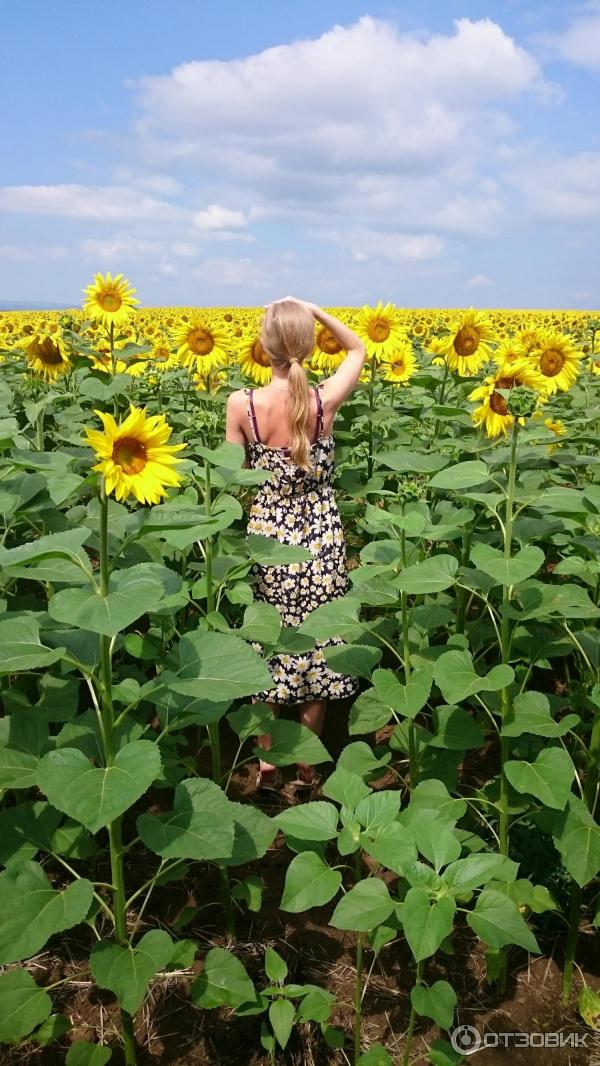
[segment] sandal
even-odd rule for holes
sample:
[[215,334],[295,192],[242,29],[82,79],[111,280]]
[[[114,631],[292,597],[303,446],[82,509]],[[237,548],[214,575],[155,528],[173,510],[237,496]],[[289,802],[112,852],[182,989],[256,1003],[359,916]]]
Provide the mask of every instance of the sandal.
[[258,770],[256,778],[256,789],[264,792],[279,793],[283,786],[283,778],[280,771],[276,767],[275,771],[264,771]]
[[312,777],[308,780],[298,776],[290,782],[290,786],[297,792],[310,792],[316,788],[322,781],[322,775],[313,769]]

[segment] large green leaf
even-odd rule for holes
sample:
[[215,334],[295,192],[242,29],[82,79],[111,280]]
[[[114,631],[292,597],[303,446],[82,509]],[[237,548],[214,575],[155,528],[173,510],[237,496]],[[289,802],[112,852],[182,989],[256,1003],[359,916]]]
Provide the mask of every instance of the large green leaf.
[[339,637],[350,641],[362,632],[363,627],[359,625],[358,618],[360,607],[360,601],[351,594],[347,594],[335,600],[322,604],[309,614],[299,627],[299,631],[320,640]]
[[176,594],[181,589],[181,580],[176,573],[163,565],[148,562],[139,564],[129,569],[116,571],[111,575],[108,594],[104,597],[85,588],[65,589],[55,594],[49,601],[48,612],[52,618],[102,635],[115,636],[145,613],[160,609],[165,598]]
[[22,616],[22,617],[0,621],[0,675],[10,675],[49,666],[61,658],[65,648],[48,648],[41,643],[39,635],[39,623],[32,617]]
[[281,909],[286,912],[297,913],[328,903],[336,894],[341,885],[342,877],[340,871],[331,869],[315,852],[305,851],[295,856],[287,869],[283,896],[281,902]]
[[563,810],[571,791],[571,786],[575,776],[575,768],[569,754],[561,747],[543,748],[534,762],[530,763],[524,760],[510,760],[504,763],[504,770],[511,785],[520,793],[527,793],[536,797],[547,807]]
[[48,752],[40,761],[37,775],[38,785],[51,804],[85,826],[93,833],[107,825],[131,806],[150,786],[161,770],[161,757],[157,745],[150,741],[137,740],[123,746],[117,753],[111,766],[95,768],[80,749],[64,748]]
[[392,914],[395,905],[384,882],[378,878],[374,877],[360,881],[349,890],[338,903],[330,920],[330,924],[335,928],[351,930],[359,932],[367,932],[384,922]]
[[277,641],[282,627],[282,620],[280,612],[273,604],[258,601],[249,605],[245,610],[242,625],[237,631],[237,635],[248,641],[256,641],[261,643],[274,645]]
[[580,887],[587,885],[600,870],[600,825],[596,822],[586,806],[580,798],[570,794],[565,810],[555,817],[552,832],[553,840],[569,873]]
[[372,680],[375,689],[381,699],[392,707],[395,712],[412,720],[426,704],[430,694],[433,678],[433,667],[429,664],[425,664],[411,673],[410,678],[407,684],[402,684],[393,671],[386,669],[377,670],[373,673]]
[[529,545],[521,549],[507,560],[502,552],[485,543],[478,543],[471,549],[471,561],[479,569],[494,579],[494,583],[509,586],[514,586],[534,575],[544,563],[545,555],[541,549],[533,545]]
[[177,673],[169,674],[165,682],[175,692],[217,702],[248,696],[259,691],[272,688],[274,683],[269,671],[260,656],[242,639],[234,635],[197,630],[186,634],[180,641],[176,650],[179,661]]
[[441,655],[436,661],[434,668],[434,679],[448,704],[455,704],[477,693],[484,691],[496,691],[509,685],[515,676],[511,667],[502,664],[495,666],[483,677],[475,671],[471,655],[468,651],[452,650]]
[[295,806],[283,811],[274,817],[274,821],[283,832],[299,840],[318,841],[326,841],[332,839],[336,836],[338,823],[338,811],[333,804],[323,801],[312,801]]
[[447,824],[441,823],[435,818],[416,819],[412,827],[412,832],[417,846],[422,855],[429,860],[437,872],[444,866],[457,859],[461,851],[461,844],[452,830]]
[[234,834],[233,850],[229,856],[225,857],[220,856],[214,860],[224,866],[235,866],[244,864],[263,857],[276,835],[278,830],[274,821],[258,808],[250,804],[244,804],[230,801],[229,810],[233,818]]
[[450,933],[456,908],[454,900],[448,896],[432,902],[426,889],[414,886],[408,890],[401,909],[401,918],[405,935],[412,953],[417,962],[430,957],[435,954],[442,942]]
[[328,665],[332,670],[369,680],[373,669],[381,658],[382,650],[374,646],[355,644],[342,644],[324,648],[324,654]]
[[294,1005],[288,1000],[280,999],[275,999],[270,1003],[268,1012],[270,1022],[278,1044],[284,1049],[289,1041],[293,1024],[295,1013]]
[[261,565],[275,566],[312,560],[314,557],[309,549],[281,542],[277,539],[256,534],[249,534],[246,539],[250,556],[253,561]]
[[213,948],[206,954],[203,971],[190,987],[191,998],[197,1005],[206,1009],[225,1005],[235,1009],[245,1003],[255,1000],[256,996],[254,985],[242,963],[228,950],[221,948]]
[[409,594],[431,594],[445,590],[454,584],[458,567],[458,560],[453,556],[441,554],[429,557],[422,561],[405,568],[394,582],[394,587]]
[[[82,559],[79,550],[91,535],[91,530],[82,526],[75,529],[43,536],[10,549],[0,548],[0,567],[5,568],[28,563],[46,557],[61,557]],[[91,574],[91,566],[87,567]]]
[[37,986],[31,974],[25,968],[17,968],[0,975],[0,1043],[16,1042],[27,1035],[37,1026],[48,1018],[52,1009],[52,1000],[45,990]]
[[65,1066],[105,1066],[112,1056],[112,1049],[108,1045],[86,1042],[88,1041],[78,1041],[72,1044],[67,1053],[65,1061]]
[[501,736],[518,737],[525,733],[551,738],[563,736],[579,722],[579,716],[575,714],[564,715],[558,722],[552,718],[548,697],[544,694],[533,690],[518,694],[514,699],[510,713],[504,718],[501,730]]
[[157,972],[169,963],[173,949],[173,942],[165,930],[155,929],[147,932],[134,947],[129,944],[125,946],[107,941],[100,941],[93,946],[90,956],[90,969],[98,986],[112,991],[116,996],[122,1008],[130,1014],[134,1014],[142,1003],[148,984]]
[[391,870],[400,875],[404,875],[405,869],[414,865],[417,857],[416,847],[412,832],[396,821],[379,830],[372,834],[360,833],[359,837],[360,845],[369,855],[386,868]]
[[430,482],[430,487],[447,490],[460,490],[481,485],[490,478],[486,464],[480,460],[473,460],[459,463],[451,466],[434,475]]
[[37,863],[30,860],[23,860],[12,864],[0,874],[0,911],[3,916],[0,928],[0,965],[28,958],[37,953],[55,933],[72,927],[83,921],[89,910],[93,893],[92,883],[84,877],[74,881],[62,892],[52,888],[42,867]]
[[428,745],[432,748],[439,748],[462,751],[482,746],[484,742],[484,736],[483,731],[475,719],[465,708],[446,705],[441,705],[435,708],[434,717],[435,735]]
[[493,948],[500,948],[509,944],[516,944],[531,952],[540,952],[536,938],[520,913],[516,904],[503,893],[492,889],[484,889],[478,897],[474,910],[469,912],[466,919],[468,924],[485,944]]
[[[269,751],[269,761],[275,766],[286,766],[295,763],[303,763],[314,765],[332,761],[331,757],[317,735],[310,729],[300,723],[281,720],[277,720],[270,726],[271,744]],[[252,750],[259,757],[264,757],[264,750],[257,747]]]
[[143,813],[138,817],[136,825],[140,838],[149,849],[163,858],[186,858],[198,860],[205,860],[231,856],[234,842],[234,827],[232,805],[225,794],[217,784],[205,778],[192,778],[180,781],[175,790],[173,810],[163,814],[153,815]]
[[476,888],[492,879],[507,881],[514,881],[518,872],[518,863],[503,855],[492,853],[481,852],[469,855],[450,864],[444,872],[444,882],[454,892],[458,894]]
[[429,987],[422,985],[415,985],[411,991],[411,1002],[417,1013],[423,1016],[431,1018],[443,1029],[449,1029],[452,1024],[457,997],[453,988],[446,980],[439,980]]

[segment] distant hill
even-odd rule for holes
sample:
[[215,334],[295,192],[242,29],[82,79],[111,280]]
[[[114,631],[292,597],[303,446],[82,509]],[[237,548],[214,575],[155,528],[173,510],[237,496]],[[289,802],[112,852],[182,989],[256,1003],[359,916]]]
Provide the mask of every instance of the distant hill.
[[0,300],[0,310],[6,311],[53,310],[61,310],[69,308],[70,305],[60,303],[40,302],[22,302],[14,300]]

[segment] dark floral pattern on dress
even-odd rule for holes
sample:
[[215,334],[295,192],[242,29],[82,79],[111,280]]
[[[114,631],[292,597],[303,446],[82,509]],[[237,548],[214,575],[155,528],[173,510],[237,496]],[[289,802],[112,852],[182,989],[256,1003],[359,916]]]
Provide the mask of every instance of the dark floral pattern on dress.
[[[259,441],[248,441],[247,450],[250,467],[273,471],[273,477],[261,486],[250,509],[247,532],[276,538],[283,543],[307,547],[314,558],[303,562],[273,566],[254,565],[251,574],[255,579],[254,598],[276,605],[286,626],[298,626],[313,609],[343,595],[348,589],[345,536],[332,485],[334,466],[334,438],[330,435],[314,441],[311,448],[313,472],[308,473],[289,460],[284,449],[272,448]],[[329,669],[322,648],[343,643],[340,637],[315,642],[315,648],[303,654],[279,654],[269,658],[267,664],[275,684],[273,688],[256,694],[256,698],[279,704],[290,704],[325,698],[339,698],[354,695],[359,689],[359,679]],[[254,649],[261,651],[260,643],[253,642]]]

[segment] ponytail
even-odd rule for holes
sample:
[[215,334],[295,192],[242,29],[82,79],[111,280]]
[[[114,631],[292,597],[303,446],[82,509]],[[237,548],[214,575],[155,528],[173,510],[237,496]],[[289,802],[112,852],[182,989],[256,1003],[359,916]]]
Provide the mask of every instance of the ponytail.
[[307,472],[312,472],[311,454],[311,444],[308,432],[310,417],[310,388],[306,374],[301,364],[314,350],[314,317],[309,311],[294,301],[279,301],[270,306],[265,315],[262,327],[261,342],[272,363],[281,367],[288,366],[288,395],[286,403],[286,413],[291,441],[291,456],[294,463]]
[[296,465],[308,472],[312,471],[312,467],[310,455],[311,445],[308,433],[310,410],[310,388],[306,374],[297,359],[293,359],[290,363],[290,367],[288,375],[288,397],[286,410],[291,437],[291,456]]

